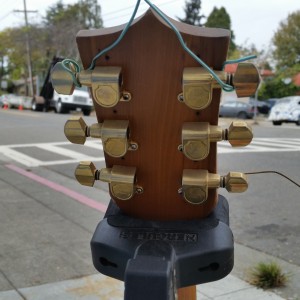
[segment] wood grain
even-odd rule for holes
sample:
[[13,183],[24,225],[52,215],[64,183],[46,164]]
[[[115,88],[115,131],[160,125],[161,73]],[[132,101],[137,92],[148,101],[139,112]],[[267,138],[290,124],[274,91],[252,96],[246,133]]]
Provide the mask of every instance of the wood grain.
[[[212,103],[209,107],[201,111],[194,111],[178,101],[177,97],[182,91],[182,75],[184,67],[196,67],[200,65],[182,49],[174,32],[150,10],[144,16],[136,20],[118,46],[102,57],[96,63],[100,66],[122,66],[124,89],[132,93],[132,99],[129,103],[121,102],[112,108],[103,108],[94,101],[98,122],[109,119],[124,120],[129,120],[130,124],[131,139],[139,144],[139,151],[129,152],[122,158],[112,158],[105,155],[107,168],[116,165],[137,166],[137,183],[144,188],[144,194],[136,195],[128,201],[122,201],[114,199],[119,207],[129,215],[145,219],[160,220],[171,220],[201,218],[209,214],[216,205],[217,195],[216,190],[210,190],[208,200],[202,205],[192,205],[186,202],[177,190],[181,187],[182,169],[206,169],[213,173],[217,172],[216,153],[216,144],[212,143],[208,158],[202,161],[194,162],[186,158],[177,148],[181,143],[181,128],[183,123],[201,121],[207,122],[217,126],[220,96],[220,89],[214,90]],[[181,32],[188,47],[215,70],[220,70],[222,65],[226,58],[230,34],[228,30],[201,28],[188,25],[171,20]],[[116,40],[124,26],[114,28],[82,31],[77,36],[77,43],[84,69],[89,66],[93,57],[100,51]]]
[[[120,165],[137,167],[137,183],[144,188],[144,194],[136,195],[128,201],[122,201],[114,199],[118,206],[129,215],[143,219],[160,220],[178,220],[200,218],[207,216],[215,207],[217,200],[217,190],[210,190],[207,201],[200,205],[193,205],[186,202],[177,190],[181,187],[182,169],[205,169],[213,173],[217,172],[216,144],[212,142],[209,156],[203,161],[194,162],[186,158],[177,148],[181,143],[181,130],[183,122],[208,122],[212,125],[217,125],[220,99],[220,89],[214,90],[212,102],[210,106],[201,111],[194,111],[178,101],[177,97],[182,91],[182,75],[185,67],[199,67],[198,63],[189,56],[182,48],[174,32],[152,10],[148,10],[145,15],[134,21],[126,35],[119,45],[97,61],[97,66],[121,66],[124,80],[124,89],[132,93],[132,99],[129,103],[121,102],[112,108],[103,108],[94,101],[98,122],[105,120],[129,120],[130,126],[131,139],[139,144],[139,151],[129,152],[122,158],[112,158],[105,154],[106,166]],[[226,58],[229,42],[230,32],[222,29],[208,29],[187,25],[170,19],[175,26],[179,29],[187,46],[211,67],[216,70],[221,70],[222,65]],[[116,40],[125,26],[119,26],[111,28],[85,31],[80,31],[77,37],[78,48],[84,68],[88,68],[94,56]],[[178,300],[196,300],[196,286],[178,289]]]

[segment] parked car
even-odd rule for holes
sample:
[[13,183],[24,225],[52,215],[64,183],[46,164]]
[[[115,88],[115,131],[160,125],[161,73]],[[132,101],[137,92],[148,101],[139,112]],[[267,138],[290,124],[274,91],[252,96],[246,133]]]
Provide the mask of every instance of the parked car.
[[279,98],[271,98],[266,101],[269,103],[271,109],[276,103],[277,103],[278,99]]
[[76,87],[73,92],[72,95],[61,95],[57,93],[54,91],[53,97],[50,101],[50,103],[49,108],[53,108],[57,113],[63,113],[67,112],[71,110],[81,109],[84,115],[86,116],[90,115],[91,112],[93,107],[93,101],[87,89],[87,87]]
[[17,108],[21,105],[19,104],[23,104],[23,98],[24,97],[13,94],[5,94],[0,97],[0,100],[2,103],[1,107],[2,106],[5,104],[7,104],[9,108]]
[[0,98],[0,108],[1,108],[6,104],[5,95],[1,95]]
[[54,57],[49,66],[48,71],[46,76],[41,90],[39,94],[34,96],[31,102],[31,109],[34,111],[48,111],[52,109],[58,113],[66,113],[72,110],[77,110],[81,109],[84,115],[89,116],[93,108],[93,101],[87,88],[88,87],[75,88],[72,95],[61,95],[56,92],[53,87],[50,76],[52,69],[57,62],[62,62],[63,58]]
[[278,100],[277,102],[272,108],[268,120],[272,121],[273,125],[282,125],[282,123],[294,123],[299,126],[300,126],[300,96],[293,96],[289,97],[286,97]]
[[239,101],[227,101],[220,105],[219,116],[222,117],[233,117],[243,119],[252,119],[254,115],[254,107],[250,104]]
[[271,108],[271,104],[270,103],[266,101],[262,101],[253,99],[249,99],[249,104],[254,107],[256,106],[257,108],[258,113],[266,115],[268,115]]

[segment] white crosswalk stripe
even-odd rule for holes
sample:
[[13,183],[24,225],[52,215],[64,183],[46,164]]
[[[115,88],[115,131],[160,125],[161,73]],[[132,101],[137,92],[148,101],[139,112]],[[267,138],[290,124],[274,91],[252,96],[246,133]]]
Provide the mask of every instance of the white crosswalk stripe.
[[[100,161],[104,161],[104,157],[102,149],[102,144],[98,142],[88,141],[85,145],[85,147],[96,149],[98,150],[97,155],[93,156],[76,151],[67,149],[62,146],[68,146],[72,145],[68,142],[41,143],[31,144],[21,144],[0,146],[0,153],[14,161],[15,161],[29,167],[46,166],[73,163],[77,163],[80,161],[91,161],[95,162]],[[26,154],[22,153],[22,149],[26,148],[36,148],[35,152],[43,151],[58,155],[57,160],[41,160],[36,158],[31,155]],[[67,156],[69,159],[59,159],[59,156]]]
[[[4,155],[7,159],[20,163],[28,167],[32,167],[56,165],[72,163],[77,163],[80,161],[91,161],[95,162],[104,160],[103,150],[101,142],[97,141],[87,141],[82,149],[82,153],[77,150],[66,149],[66,145],[69,149],[73,145],[68,142],[37,143],[21,144],[17,144],[0,146],[0,154]],[[246,147],[238,148],[237,147],[233,148],[228,142],[218,142],[218,154],[267,152],[281,152],[300,151],[300,138],[255,138],[250,145]],[[57,159],[45,160],[47,159],[38,159],[36,154],[42,151],[52,155],[57,156]],[[28,148],[34,149],[30,155],[25,153],[24,149],[30,149]],[[88,154],[89,150],[95,150],[93,155]]]
[[254,138],[251,144],[245,147],[233,147],[227,142],[222,142],[218,143],[218,154],[232,153],[236,153],[269,152],[285,152],[300,151],[300,139],[294,138]]

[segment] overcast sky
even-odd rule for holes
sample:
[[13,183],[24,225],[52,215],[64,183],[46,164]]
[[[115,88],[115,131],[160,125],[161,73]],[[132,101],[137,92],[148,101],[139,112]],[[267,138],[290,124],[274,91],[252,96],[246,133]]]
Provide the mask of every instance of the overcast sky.
[[[232,24],[232,28],[235,34],[235,40],[238,45],[254,43],[259,49],[268,47],[271,41],[274,32],[278,29],[279,23],[287,18],[289,13],[300,10],[300,0],[253,0],[249,1],[241,0],[202,0],[202,14],[208,17],[214,6],[219,7],[224,6],[231,17]],[[102,17],[104,21],[104,27],[114,26],[126,23],[129,19],[137,0],[97,0],[102,9]],[[0,11],[0,30],[10,26],[16,26],[24,24],[24,15],[21,13],[13,12],[13,10],[24,10],[23,0],[1,0]],[[184,16],[183,8],[186,0],[153,0],[152,2],[158,6],[164,13],[173,18]],[[29,13],[29,22],[36,22],[40,20],[41,16],[44,16],[47,7],[56,3],[58,0],[48,0],[44,1],[38,0],[26,0],[27,6],[27,10],[37,10],[39,13]],[[142,0],[138,15],[142,14],[147,8],[147,4]],[[63,3],[68,4],[78,2],[74,0],[64,0]]]

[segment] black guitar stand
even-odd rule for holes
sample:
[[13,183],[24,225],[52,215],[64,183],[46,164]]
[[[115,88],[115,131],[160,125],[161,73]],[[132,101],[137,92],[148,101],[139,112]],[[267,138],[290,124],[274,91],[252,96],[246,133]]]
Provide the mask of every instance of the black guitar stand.
[[141,220],[124,215],[112,201],[109,206],[104,218],[98,225],[91,241],[92,257],[95,268],[102,274],[121,280],[125,282],[125,300],[171,300],[175,299],[175,292],[179,288],[215,281],[224,278],[232,271],[234,260],[233,235],[229,226],[229,209],[228,202],[223,196],[219,196],[219,200],[215,209],[207,218],[187,221],[170,221],[162,222]]

